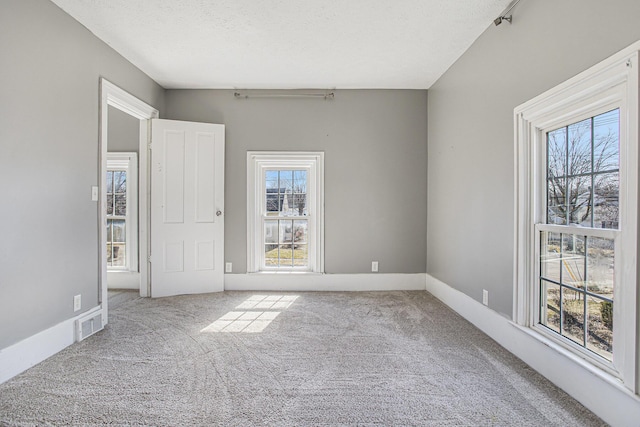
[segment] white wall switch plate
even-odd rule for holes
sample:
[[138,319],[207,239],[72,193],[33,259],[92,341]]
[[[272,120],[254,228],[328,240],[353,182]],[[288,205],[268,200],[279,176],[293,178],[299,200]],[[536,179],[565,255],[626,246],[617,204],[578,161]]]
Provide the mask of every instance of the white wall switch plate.
[[81,295],[75,295],[73,300],[74,306],[74,312],[81,310]]
[[371,271],[374,272],[378,272],[378,262],[373,260],[372,265]]
[[232,271],[232,263],[230,262],[226,262],[225,265],[225,272],[227,273],[231,273]]
[[482,301],[483,304],[488,306],[488,290],[484,290],[483,288]]
[[92,186],[91,189],[91,200],[94,201],[98,201],[99,194],[98,191],[98,187],[96,186]]

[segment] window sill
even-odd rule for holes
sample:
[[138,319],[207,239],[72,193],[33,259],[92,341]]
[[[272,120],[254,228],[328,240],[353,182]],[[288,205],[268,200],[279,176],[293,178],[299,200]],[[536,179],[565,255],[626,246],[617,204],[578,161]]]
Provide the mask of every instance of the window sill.
[[321,272],[303,271],[259,271],[257,272],[250,272],[246,274],[251,275],[311,275],[320,276],[326,274]]
[[544,345],[550,349],[563,356],[590,373],[595,376],[606,382],[620,391],[640,402],[640,396],[636,395],[633,391],[626,387],[620,378],[610,373],[588,360],[573,352],[541,333],[532,328],[522,326],[512,321],[508,321],[510,325]]

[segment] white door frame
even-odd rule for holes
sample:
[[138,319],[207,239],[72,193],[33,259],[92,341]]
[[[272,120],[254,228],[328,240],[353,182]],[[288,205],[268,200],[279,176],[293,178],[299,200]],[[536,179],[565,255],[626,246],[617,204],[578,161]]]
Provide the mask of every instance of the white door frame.
[[102,309],[103,324],[108,324],[108,313],[107,308],[108,302],[106,244],[106,179],[108,135],[108,107],[111,106],[135,118],[140,120],[138,184],[139,195],[138,200],[139,226],[138,235],[140,282],[140,295],[145,297],[150,295],[150,288],[148,269],[149,231],[149,184],[148,175],[150,124],[150,119],[159,117],[159,111],[105,79],[100,78],[100,125],[99,148],[99,207],[98,211],[99,225],[99,246],[98,250],[100,270],[99,274],[98,289],[99,302]]

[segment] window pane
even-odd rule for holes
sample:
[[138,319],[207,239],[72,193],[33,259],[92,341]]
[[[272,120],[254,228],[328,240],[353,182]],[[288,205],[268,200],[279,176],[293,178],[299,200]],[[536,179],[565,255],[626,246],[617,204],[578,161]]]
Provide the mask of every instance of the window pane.
[[114,215],[123,216],[127,215],[126,214],[126,194],[116,194],[115,197],[115,206]]
[[289,170],[281,170],[279,173],[279,187],[285,191],[282,191],[288,194],[293,193],[293,172],[295,171]]
[[266,210],[268,215],[275,215],[279,212],[279,208],[278,193],[277,189],[267,189],[266,200]]
[[294,192],[298,193],[302,193],[307,194],[307,185],[308,175],[306,170],[298,170],[293,172],[294,185],[293,188]]
[[125,242],[125,221],[123,220],[118,220],[114,219],[113,221],[112,219],[113,238],[113,242]]
[[547,181],[547,202],[548,206],[547,219],[547,223],[551,224],[566,225],[567,211],[566,204],[566,178],[553,178]]
[[107,215],[113,215],[113,202],[114,198],[113,194],[107,194],[107,199],[106,203],[107,207]]
[[121,267],[125,266],[126,255],[125,250],[125,244],[118,244],[114,243],[112,249],[113,253],[112,258],[112,266],[116,266]]
[[279,231],[280,243],[291,243],[292,241],[292,221],[290,220],[283,220],[279,221]]
[[107,193],[112,193],[113,191],[113,172],[111,171],[107,171],[107,177],[106,181],[107,187]]
[[278,187],[278,171],[276,170],[267,170],[265,173],[265,178],[266,188],[269,189],[277,189]]
[[280,245],[280,261],[279,265],[282,267],[292,267],[293,264],[292,259],[292,254],[293,252],[291,248],[291,245]]
[[112,219],[107,219],[107,242],[112,242]]
[[567,148],[566,135],[566,128],[563,128],[547,133],[547,147],[548,167],[547,178],[558,177],[562,177],[566,176],[566,152]]
[[562,234],[563,241],[562,256],[562,284],[569,285],[578,288],[583,288],[585,276],[585,237],[572,234]]
[[619,169],[619,110],[617,109],[594,117],[594,172],[611,171]]
[[300,245],[295,245],[295,248],[293,252],[294,262],[294,266],[299,267],[308,266],[308,245],[304,244]]
[[588,237],[588,271],[587,282],[589,291],[613,300],[614,278],[614,241],[611,239]]
[[114,187],[114,193],[126,193],[126,171],[114,171],[113,185]]
[[588,296],[588,325],[587,348],[612,361],[613,321],[613,303],[596,297]]
[[573,176],[581,174],[590,174],[592,171],[591,148],[591,139],[592,135],[591,128],[591,119],[587,119],[580,122],[575,123],[568,126],[568,158],[569,166],[568,175]]
[[592,207],[591,188],[591,175],[586,176],[574,177],[568,179],[569,201],[569,224],[572,224],[591,227],[591,211]]
[[560,255],[561,243],[561,237],[560,233],[541,232],[541,257],[540,274],[542,278],[554,281],[560,284],[561,253]]
[[292,214],[295,216],[307,216],[306,203],[306,194],[298,193],[294,193],[292,196],[293,205],[292,206]]
[[292,211],[292,207],[291,194],[280,194],[279,198],[280,202],[280,214],[286,216],[291,215]]
[[293,184],[292,207],[292,215],[302,216],[307,215],[306,207],[307,191],[307,171],[293,171]]
[[598,174],[594,176],[594,200],[595,204],[594,217],[594,227],[599,228],[606,228],[617,229],[619,218],[619,173],[615,172],[614,173]]
[[269,220],[265,222],[264,227],[265,243],[271,244],[278,243],[278,220]]
[[560,286],[543,280],[541,282],[541,303],[540,322],[556,332],[560,333]]
[[572,340],[581,345],[584,345],[584,294],[581,292],[577,292],[563,286],[561,295],[562,305],[562,335]]
[[278,265],[278,245],[271,244],[267,244],[266,246],[265,244],[265,265],[269,267],[277,267]]
[[265,172],[266,207],[267,215],[272,215],[277,214],[280,210],[279,194],[280,192],[278,185],[278,180],[279,172],[277,171],[269,170]]
[[295,220],[294,223],[294,242],[299,243],[308,243],[308,220]]

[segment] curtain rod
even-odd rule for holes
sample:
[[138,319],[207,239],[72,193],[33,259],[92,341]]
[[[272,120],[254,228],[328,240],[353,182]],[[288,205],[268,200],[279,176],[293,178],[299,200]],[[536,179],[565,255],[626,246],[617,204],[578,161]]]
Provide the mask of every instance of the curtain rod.
[[248,93],[246,92],[244,93],[236,91],[233,96],[237,99],[260,98],[313,98],[334,99],[335,95],[333,91],[329,92],[317,93]]

